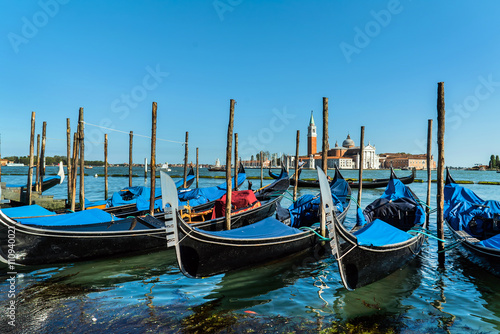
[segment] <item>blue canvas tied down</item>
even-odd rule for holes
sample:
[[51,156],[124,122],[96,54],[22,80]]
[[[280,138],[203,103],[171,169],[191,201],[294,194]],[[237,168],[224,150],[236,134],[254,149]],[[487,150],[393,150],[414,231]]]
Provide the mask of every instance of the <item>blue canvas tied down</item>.
[[455,230],[462,230],[479,239],[484,239],[481,244],[488,247],[497,248],[500,237],[492,234],[500,233],[500,202],[491,200],[487,201],[483,200],[472,191],[455,183],[450,183],[445,185],[444,196],[444,215],[451,227]]
[[226,238],[249,239],[258,239],[282,237],[302,233],[300,230],[286,225],[274,218],[270,217],[259,222],[235,229],[222,231],[201,231],[204,233]]
[[77,212],[46,217],[32,218],[23,218],[16,220],[23,224],[37,226],[64,226],[87,225],[106,222],[117,221],[122,219],[114,217],[115,216],[104,211],[99,209],[90,209],[86,210]]
[[6,208],[1,210],[4,214],[11,218],[31,217],[50,216],[56,214],[38,205],[34,204],[35,205],[30,205],[10,208]]
[[412,235],[397,228],[379,219],[377,219],[362,227],[361,229],[353,233],[357,237],[358,245],[369,246],[384,246],[398,243],[403,242],[412,238]]
[[[179,206],[185,206],[189,204],[192,207],[216,200],[222,197],[227,191],[227,184],[226,182],[221,185],[217,186],[203,188],[187,189],[180,190],[178,194],[179,196]],[[238,185],[242,184],[246,179],[246,173],[238,173]],[[233,186],[235,183],[235,179],[233,176],[232,182]]]

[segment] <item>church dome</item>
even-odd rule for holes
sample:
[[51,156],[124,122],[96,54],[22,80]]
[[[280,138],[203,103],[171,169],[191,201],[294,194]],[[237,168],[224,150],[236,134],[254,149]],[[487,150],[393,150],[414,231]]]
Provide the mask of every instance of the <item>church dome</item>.
[[346,148],[354,147],[355,145],[354,141],[351,139],[349,133],[347,137],[344,141],[343,140],[342,146]]

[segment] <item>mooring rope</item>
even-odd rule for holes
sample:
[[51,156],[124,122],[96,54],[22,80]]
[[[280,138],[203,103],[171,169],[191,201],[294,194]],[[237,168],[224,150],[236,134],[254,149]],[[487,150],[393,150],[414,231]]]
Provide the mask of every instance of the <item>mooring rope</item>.
[[[127,134],[129,134],[130,133],[125,131],[109,128],[93,124],[86,122],[83,121],[82,123],[86,125],[88,125],[104,129],[111,131]],[[184,142],[176,141],[158,138],[156,140],[160,141],[164,141],[169,142],[176,143],[184,145],[187,144]],[[151,139],[151,137],[149,136],[133,133],[135,134],[132,135],[142,137],[149,139]]]
[[465,240],[462,239],[460,240],[458,240],[447,246],[442,250],[438,251],[438,253],[441,253],[446,252],[455,248],[459,245]]
[[418,230],[411,228],[413,229],[408,230],[408,233],[415,232],[415,233],[419,233],[431,238],[435,239],[444,243],[446,242],[445,240],[438,238],[438,237],[431,234],[430,231],[422,228],[423,229]]
[[314,229],[310,227],[304,226],[302,227],[300,227],[299,230],[307,231],[307,230],[312,232],[318,236],[321,241],[329,241],[333,240],[330,238],[326,238],[322,236]]

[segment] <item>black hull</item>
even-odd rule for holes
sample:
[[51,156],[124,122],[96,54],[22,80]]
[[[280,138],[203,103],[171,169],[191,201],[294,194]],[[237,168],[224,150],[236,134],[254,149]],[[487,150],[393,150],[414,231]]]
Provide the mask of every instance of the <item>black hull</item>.
[[[308,252],[315,253],[318,247],[322,247],[318,237],[315,233],[308,231],[286,237],[263,239],[239,239],[223,238],[203,233],[188,226],[179,215],[177,221],[178,240],[182,240],[178,246],[177,253],[179,265],[186,276],[197,278],[206,277],[265,263],[287,257],[295,254]],[[348,208],[337,218],[343,222],[347,214]]]
[[[362,185],[363,189],[379,188],[384,187],[388,185],[390,179],[374,179],[376,180],[363,182]],[[319,181],[307,181],[298,179],[298,186],[300,187],[319,188]],[[398,179],[404,184],[410,184],[414,182],[415,176],[413,172],[411,176],[404,177]],[[359,188],[359,182],[347,182],[351,188]],[[271,178],[277,179],[280,175],[273,173],[270,168],[268,173]],[[293,187],[295,185],[295,181],[292,175],[290,178],[290,183]]]
[[380,247],[352,246],[355,242],[349,232],[341,231],[337,230],[340,246],[340,254],[343,254],[342,259],[339,263],[339,270],[344,284],[347,289],[352,290],[362,287],[380,280],[386,277],[405,265],[420,253],[425,237],[421,234],[404,243],[396,244],[385,247]]
[[159,228],[147,230],[129,230],[133,224],[133,218],[119,224],[125,224],[123,230],[111,231],[77,231],[37,228],[20,224],[0,213],[0,262],[7,262],[9,258],[9,238],[14,230],[15,238],[14,249],[16,257],[15,264],[34,265],[80,261],[126,254],[152,251],[166,248],[166,234],[164,228]]

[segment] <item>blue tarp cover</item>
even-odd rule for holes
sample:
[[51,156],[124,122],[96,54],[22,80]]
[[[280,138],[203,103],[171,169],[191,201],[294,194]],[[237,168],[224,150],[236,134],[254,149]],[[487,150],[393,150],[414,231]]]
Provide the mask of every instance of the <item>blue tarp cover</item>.
[[[444,216],[450,225],[455,230],[463,230],[477,238],[482,238],[484,232],[492,232],[492,226],[485,225],[485,220],[500,219],[500,202],[491,200],[485,201],[478,197],[474,192],[455,183],[450,183],[445,185],[444,194]],[[483,241],[482,246],[500,249],[498,235]],[[473,219],[476,225],[472,228],[470,224]]]
[[205,233],[220,237],[228,238],[247,239],[256,239],[271,238],[282,237],[297,234],[303,232],[298,229],[290,227],[286,225],[274,218],[270,217],[256,223],[236,229],[223,231],[201,231]]
[[485,247],[497,249],[500,249],[500,234],[498,234],[488,239],[479,242],[476,244]]
[[368,246],[383,246],[403,242],[413,237],[412,235],[388,224],[379,219],[377,219],[372,222],[367,224],[357,231],[353,233],[357,238],[359,245]]
[[[179,190],[178,194],[179,198],[179,206],[184,206],[188,204],[187,202],[189,201],[189,205],[192,207],[216,200],[222,197],[227,191],[227,185],[225,181],[224,183],[218,186],[208,187],[204,188],[186,189]],[[246,177],[246,173],[238,173],[238,185],[241,185],[245,181]],[[233,176],[232,182],[233,186],[235,183],[235,179]]]
[[[384,192],[379,199],[380,205],[384,203],[393,203],[394,208],[387,208],[393,210],[397,210],[397,206],[401,206],[402,209],[407,209],[412,206],[416,208],[415,219],[414,224],[419,224],[421,225],[425,223],[425,212],[421,206],[417,205],[417,201],[410,190],[398,179],[391,179],[388,184]],[[357,225],[363,226],[367,222],[372,220],[363,211],[363,215],[357,214]]]
[[[293,227],[310,226],[320,220],[318,214],[321,203],[321,197],[310,194],[307,194],[302,196],[288,208],[290,213],[291,225]],[[349,187],[348,183],[343,178],[338,178],[330,184],[330,188],[333,202],[336,207],[337,214],[343,212],[348,204],[347,198]]]
[[20,219],[16,220],[21,223],[29,225],[46,226],[66,226],[83,225],[92,224],[115,221],[122,220],[119,218],[117,218],[110,214],[102,210],[98,209],[91,209],[73,213],[63,214],[58,215],[49,217],[31,218]]
[[4,214],[11,218],[26,217],[31,217],[48,216],[55,215],[55,213],[48,210],[40,206],[35,204],[36,205],[23,206],[10,208],[6,208],[1,210]]

